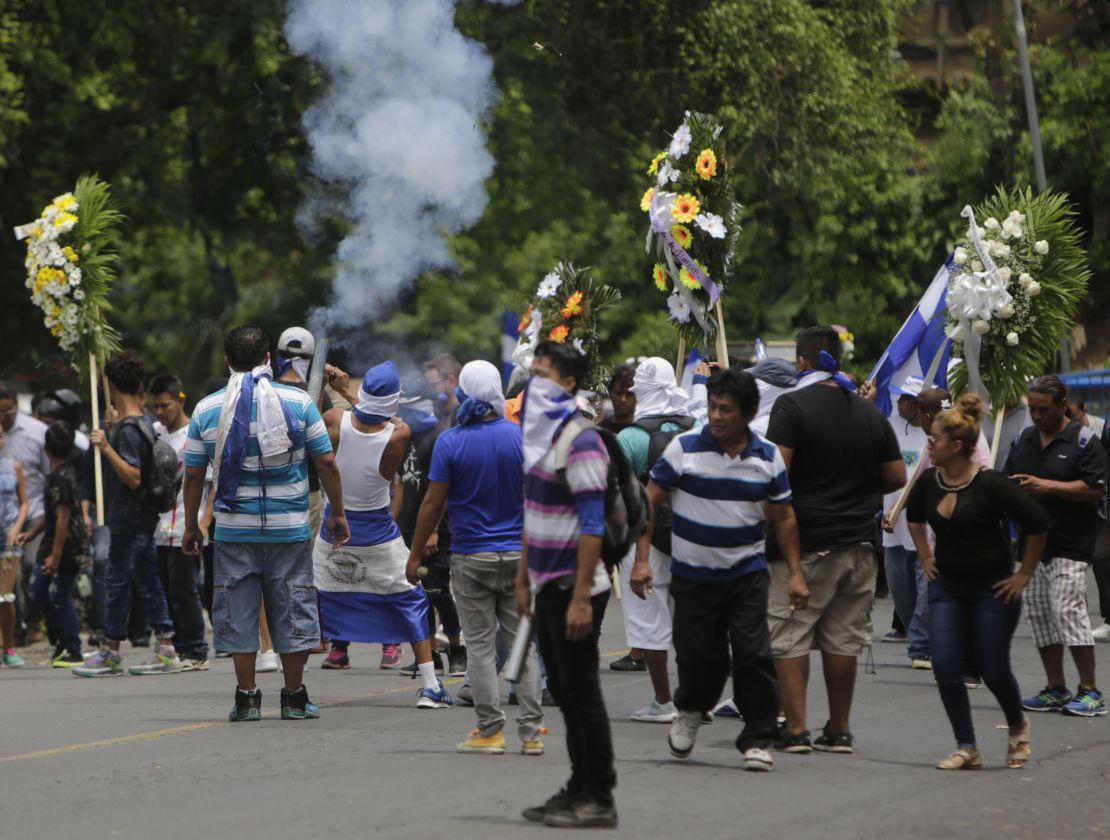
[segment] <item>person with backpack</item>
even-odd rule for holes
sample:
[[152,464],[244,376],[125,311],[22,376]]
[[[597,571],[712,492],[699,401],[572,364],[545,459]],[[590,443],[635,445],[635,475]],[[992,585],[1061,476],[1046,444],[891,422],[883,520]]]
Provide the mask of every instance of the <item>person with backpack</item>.
[[177,488],[164,480],[170,463],[177,475],[177,455],[163,442],[158,452],[152,420],[143,411],[145,371],[141,360],[130,350],[114,355],[105,366],[111,404],[116,412],[107,432],[95,428],[90,435],[91,443],[99,449],[106,464],[104,472],[110,540],[106,580],[106,638],[101,648],[82,665],[70,669],[78,677],[103,677],[123,674],[120,644],[127,636],[132,582],[137,587],[157,643],[147,660],[130,668],[132,675],[179,673],[183,669],[173,644],[173,627],[169,617],[167,599],[159,576],[154,536],[161,508],[176,496]]
[[[636,562],[624,564],[621,576],[623,615],[626,635],[630,649],[641,651],[654,688],[654,696],[650,703],[631,714],[631,720],[640,722],[672,723],[677,714],[671,695],[667,661],[672,639],[673,601],[669,593],[671,552],[671,518],[669,502],[664,500],[656,514],[654,532],[644,536],[630,556]],[[652,357],[642,361],[636,369],[631,390],[636,399],[634,423],[619,432],[618,440],[637,478],[646,488],[651,469],[674,437],[693,428],[696,422],[688,407],[690,397],[678,385],[673,367],[664,358]],[[654,586],[649,590],[633,591],[631,582],[649,568]]]
[[[675,437],[652,469],[648,492],[654,522],[668,498],[672,505],[671,592],[675,602],[674,635],[679,681],[675,702],[679,712],[667,738],[671,754],[683,760],[691,755],[699,728],[720,695],[731,668],[734,700],[746,724],[736,741],[746,771],[769,771],[774,765],[769,750],[776,737],[779,694],[768,623],[768,593],[771,580],[765,550],[765,528],[770,523],[789,569],[791,609],[804,610],[810,596],[801,569],[797,529],[786,466],[780,451],[748,426],[758,410],[759,392],[752,374],[732,368],[715,372],[707,383],[709,418],[707,426]],[[639,596],[653,587],[652,570],[640,563],[632,585]]]
[[610,483],[611,454],[600,432],[583,419],[574,396],[588,373],[586,356],[570,344],[541,341],[535,348],[523,409],[524,479],[524,551],[516,577],[517,614],[532,617],[540,649],[548,670],[548,682],[564,718],[572,773],[567,785],[543,804],[523,811],[525,819],[557,827],[616,827],[618,819],[612,794],[616,784],[611,730],[598,672],[598,636],[611,585],[601,554],[606,537],[606,498]]

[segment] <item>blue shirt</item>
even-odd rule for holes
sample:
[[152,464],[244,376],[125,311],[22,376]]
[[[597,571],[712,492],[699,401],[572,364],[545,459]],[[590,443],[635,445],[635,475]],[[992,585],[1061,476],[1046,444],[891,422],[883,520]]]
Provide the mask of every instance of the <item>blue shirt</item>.
[[707,426],[675,437],[652,469],[651,480],[663,490],[673,492],[672,574],[705,581],[734,579],[766,568],[763,502],[784,504],[791,502],[791,490],[784,462],[778,448],[749,428],[749,443],[736,458],[728,457]]
[[[219,542],[282,543],[310,540],[308,466],[306,460],[333,450],[325,424],[315,404],[307,394],[293,386],[274,382],[275,391],[304,431],[305,444],[302,448],[262,460],[254,428],[257,417],[257,389],[251,411],[252,427],[238,489],[230,511],[216,511],[215,540]],[[214,459],[221,412],[227,389],[222,389],[198,402],[190,421],[184,461],[186,467],[207,467]]]
[[449,484],[447,500],[452,529],[452,552],[458,554],[474,554],[484,552],[520,551],[522,546],[524,492],[523,487],[523,446],[520,426],[501,418],[491,421],[476,421],[444,431],[435,442],[428,481]]

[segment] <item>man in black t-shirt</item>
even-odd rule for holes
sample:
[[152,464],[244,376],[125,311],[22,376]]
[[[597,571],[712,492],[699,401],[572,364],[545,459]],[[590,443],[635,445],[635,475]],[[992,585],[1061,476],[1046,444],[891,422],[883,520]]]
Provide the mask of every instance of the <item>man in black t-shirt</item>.
[[[801,331],[797,341],[798,386],[778,398],[771,414],[767,437],[778,445],[789,472],[800,537],[803,569],[811,594],[807,610],[794,611],[787,588],[788,570],[782,561],[771,564],[769,620],[786,721],[778,746],[787,752],[807,753],[813,748],[842,754],[854,751],[849,721],[859,653],[871,642],[871,610],[876,584],[876,549],[883,494],[902,488],[907,478],[900,445],[885,417],[874,405],[858,397],[850,380],[839,372],[840,338],[835,328],[818,326]],[[821,650],[829,704],[829,721],[812,744],[805,722],[810,648]]]

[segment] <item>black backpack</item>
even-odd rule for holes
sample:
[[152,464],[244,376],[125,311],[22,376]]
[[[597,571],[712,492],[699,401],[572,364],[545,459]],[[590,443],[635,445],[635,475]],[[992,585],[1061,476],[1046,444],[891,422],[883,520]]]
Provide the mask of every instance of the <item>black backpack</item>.
[[[633,425],[647,432],[650,438],[645,472],[637,478],[646,486],[649,480],[651,470],[673,438],[693,428],[695,423],[694,418],[687,416],[657,416],[643,418],[637,421]],[[673,514],[669,497],[658,506],[655,512],[655,526],[652,538],[652,546],[669,558],[671,555]],[[676,425],[678,429],[663,431],[663,425]]]
[[582,431],[593,429],[599,434],[610,456],[605,495],[605,529],[601,552],[601,556],[606,568],[610,572],[623,561],[636,541],[647,530],[648,506],[645,489],[638,479],[613,433],[606,429],[596,427],[584,418],[577,416],[569,420],[555,442],[555,468],[560,481],[567,489],[566,471],[571,445]]
[[121,424],[135,426],[150,445],[150,455],[143,459],[141,469],[141,481],[139,489],[144,507],[148,510],[161,514],[173,510],[183,482],[183,472],[178,452],[163,440],[156,438],[150,426],[137,417],[124,418]]

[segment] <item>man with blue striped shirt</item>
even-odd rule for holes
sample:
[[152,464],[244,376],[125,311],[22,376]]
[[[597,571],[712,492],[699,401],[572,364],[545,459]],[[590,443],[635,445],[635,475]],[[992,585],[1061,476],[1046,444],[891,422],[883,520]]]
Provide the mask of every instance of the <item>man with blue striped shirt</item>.
[[[744,756],[744,770],[767,771],[774,767],[769,748],[776,737],[779,694],[767,620],[769,577],[765,548],[765,524],[769,519],[790,570],[790,590],[793,609],[804,609],[809,595],[801,569],[797,530],[786,467],[777,448],[748,427],[758,410],[759,394],[754,378],[747,372],[729,369],[716,371],[708,382],[709,422],[705,427],[675,437],[652,469],[648,492],[653,516],[670,494],[673,514],[672,535],[671,593],[675,604],[673,634],[680,683],[674,699],[679,713],[667,739],[673,756],[688,758],[705,714],[714,708],[727,680],[731,652],[734,698],[746,725],[735,743]],[[632,574],[632,590],[641,598],[652,586],[652,577],[645,546],[639,546]]]
[[259,608],[263,598],[275,649],[281,656],[286,681],[280,697],[282,719],[316,718],[320,712],[309,700],[302,678],[309,651],[318,643],[320,630],[312,571],[312,547],[307,462],[311,458],[332,507],[325,531],[336,546],[346,542],[350,535],[344,511],[340,478],[325,423],[309,395],[294,387],[271,381],[268,338],[259,327],[239,326],[225,337],[225,355],[232,374],[227,387],[208,396],[196,406],[189,427],[185,458],[185,532],[181,541],[185,554],[200,554],[203,541],[197,517],[207,468],[211,462],[216,521],[213,606],[214,648],[233,654],[238,685],[230,721],[261,720],[261,695],[255,684]]

